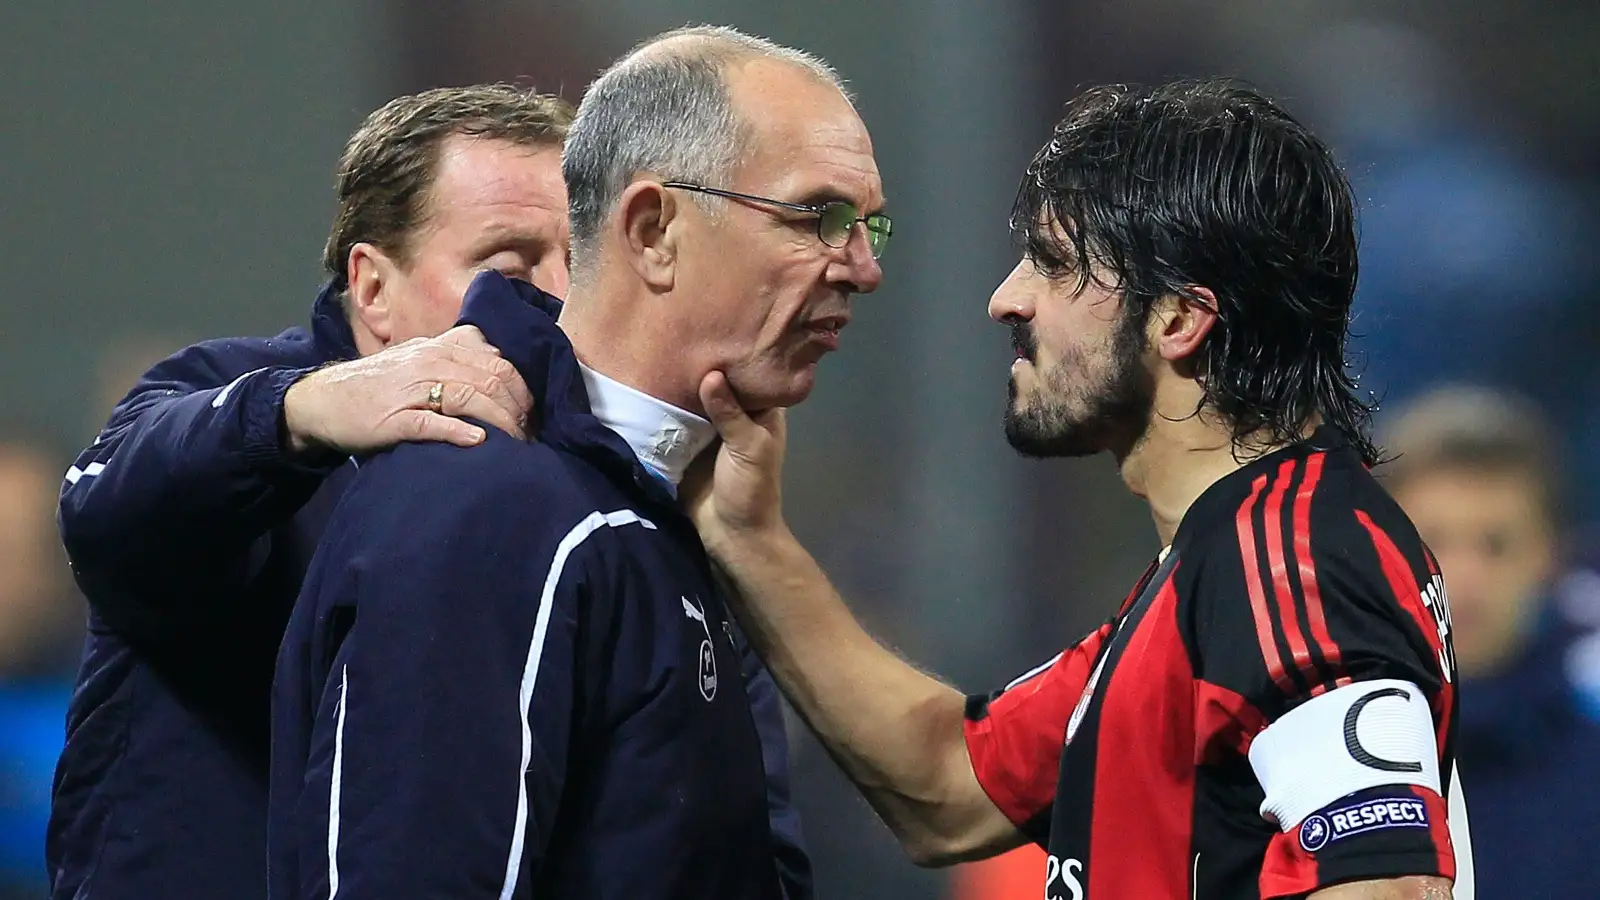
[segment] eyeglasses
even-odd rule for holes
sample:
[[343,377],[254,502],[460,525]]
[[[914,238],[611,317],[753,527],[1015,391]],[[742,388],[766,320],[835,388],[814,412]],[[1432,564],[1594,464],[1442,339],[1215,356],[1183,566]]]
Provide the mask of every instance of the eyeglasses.
[[838,249],[847,245],[858,222],[865,226],[870,252],[874,259],[881,258],[893,231],[891,218],[881,212],[862,216],[855,205],[845,201],[831,201],[818,205],[796,203],[677,181],[664,182],[663,187],[692,191],[727,198],[769,205],[816,217],[818,238],[826,245]]

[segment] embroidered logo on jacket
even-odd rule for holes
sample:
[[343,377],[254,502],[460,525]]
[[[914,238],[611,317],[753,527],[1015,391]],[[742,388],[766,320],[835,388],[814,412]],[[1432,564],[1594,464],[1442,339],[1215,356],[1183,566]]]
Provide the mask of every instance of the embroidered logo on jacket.
[[703,609],[697,606],[686,597],[681,597],[684,612],[687,617],[694,620],[700,624],[705,635],[699,649],[699,665],[698,682],[700,691],[705,701],[711,701],[715,696],[718,680],[714,650],[708,625]]

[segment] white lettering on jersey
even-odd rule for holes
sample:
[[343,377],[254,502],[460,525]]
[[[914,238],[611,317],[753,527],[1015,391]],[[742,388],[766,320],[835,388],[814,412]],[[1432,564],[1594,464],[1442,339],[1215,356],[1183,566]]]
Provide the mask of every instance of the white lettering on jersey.
[[1051,854],[1047,860],[1047,873],[1045,893],[1045,900],[1085,900],[1086,892],[1079,876],[1083,869],[1082,861],[1071,858],[1063,859]]
[[1438,660],[1444,680],[1448,683],[1453,683],[1455,679],[1456,663],[1451,639],[1452,623],[1450,608],[1442,574],[1434,574],[1429,583],[1421,592],[1422,601],[1433,617],[1440,646],[1438,653]]

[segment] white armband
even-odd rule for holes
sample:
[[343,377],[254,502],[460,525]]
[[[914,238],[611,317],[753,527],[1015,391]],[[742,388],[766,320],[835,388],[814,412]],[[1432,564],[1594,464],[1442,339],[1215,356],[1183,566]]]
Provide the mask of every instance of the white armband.
[[1350,684],[1309,700],[1271,724],[1254,739],[1249,750],[1249,761],[1266,795],[1259,813],[1287,833],[1310,815],[1351,793],[1379,786],[1407,784],[1426,787],[1443,797],[1434,724],[1425,694],[1413,683],[1397,680],[1375,680]]

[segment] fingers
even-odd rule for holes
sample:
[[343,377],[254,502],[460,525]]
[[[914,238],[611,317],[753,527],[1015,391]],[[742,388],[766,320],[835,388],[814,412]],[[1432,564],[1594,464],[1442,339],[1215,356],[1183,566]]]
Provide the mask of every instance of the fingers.
[[733,447],[742,448],[758,436],[754,433],[758,428],[740,405],[724,373],[713,370],[703,378],[699,388],[700,397],[708,417],[716,427],[723,440]]
[[470,379],[465,381],[504,408],[511,418],[518,423],[525,421],[534,404],[531,393],[515,367],[501,356],[500,351],[486,341],[480,331],[472,326],[457,326],[438,338],[439,345],[453,361],[475,369],[482,373],[482,379]]
[[482,428],[459,419],[425,410],[407,409],[396,414],[393,421],[401,440],[423,442],[428,441],[445,442],[464,447],[472,447],[482,442],[487,436]]
[[[525,410],[512,399],[504,384],[481,370],[458,363],[442,361],[429,369],[436,379],[418,383],[415,389],[421,397],[420,402],[412,402],[412,406],[448,417],[477,419],[520,439],[524,439]],[[430,409],[429,394],[435,384],[442,384],[441,402],[437,409]]]
[[440,343],[464,349],[472,349],[485,350],[497,356],[501,354],[497,348],[490,344],[479,329],[472,325],[462,325],[454,327],[440,335],[436,340]]
[[520,422],[526,421],[534,406],[534,401],[531,392],[514,366],[504,359],[500,359],[491,369],[491,375],[504,386],[512,405],[506,409]]
[[786,416],[783,408],[772,408],[753,413],[747,412],[741,405],[724,373],[713,370],[701,381],[700,397],[707,414],[730,451],[738,455],[748,457],[775,449],[781,454],[786,434]]
[[444,415],[475,419],[486,423],[520,440],[524,439],[524,418],[513,413],[503,405],[469,385],[458,383],[446,386],[442,411]]

